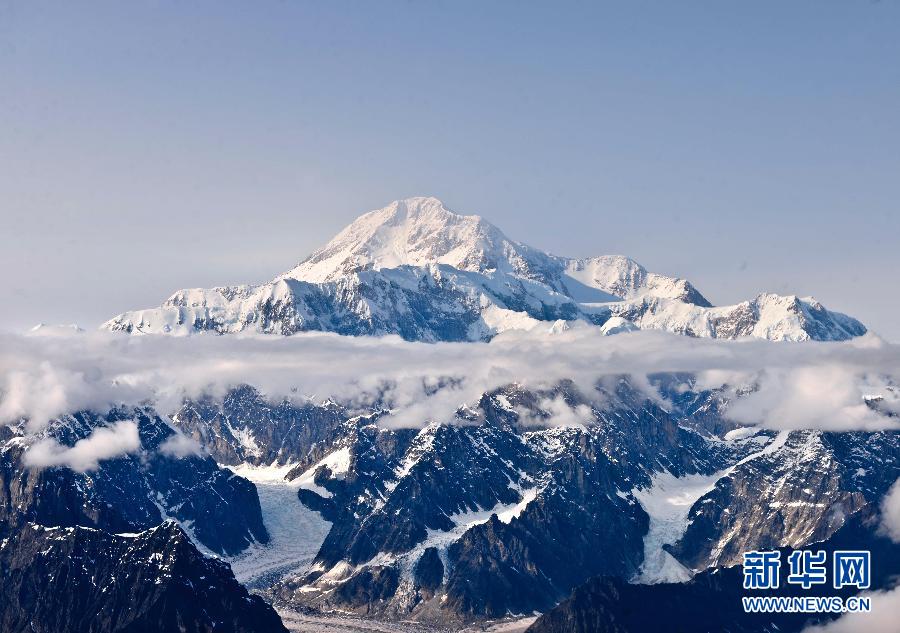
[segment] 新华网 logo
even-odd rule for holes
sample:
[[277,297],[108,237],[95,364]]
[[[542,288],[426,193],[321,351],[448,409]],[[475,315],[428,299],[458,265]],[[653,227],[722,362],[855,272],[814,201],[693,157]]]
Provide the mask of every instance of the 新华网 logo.
[[[798,586],[805,590],[828,583],[829,571],[831,575],[831,586],[835,589],[851,587],[863,590],[869,588],[871,583],[871,555],[869,551],[858,551],[842,550],[833,552],[830,567],[827,551],[796,550],[787,557],[788,572],[784,579],[787,584]],[[863,596],[853,596],[845,599],[839,596],[745,596],[743,600],[745,612],[760,613],[767,612],[820,613],[870,612],[871,608],[870,598]],[[767,551],[750,551],[743,554],[743,588],[750,590],[771,590],[780,588],[782,562],[780,550]]]

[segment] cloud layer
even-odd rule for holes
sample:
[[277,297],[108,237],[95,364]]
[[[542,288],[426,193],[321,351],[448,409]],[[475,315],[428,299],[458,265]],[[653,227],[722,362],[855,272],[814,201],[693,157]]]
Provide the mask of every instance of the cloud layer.
[[[476,402],[482,392],[514,382],[533,388],[547,388],[569,378],[586,394],[603,377],[626,374],[649,390],[647,375],[657,372],[690,372],[706,387],[754,385],[754,392],[741,397],[728,412],[737,421],[777,428],[819,428],[832,430],[900,428],[900,395],[893,385],[900,383],[900,348],[871,335],[843,343],[782,343],[697,339],[650,331],[603,337],[593,328],[575,328],[562,332],[508,332],[487,343],[409,343],[396,338],[357,338],[310,332],[288,338],[239,336],[133,337],[97,332],[47,338],[0,334],[0,424],[27,418],[33,431],[61,413],[87,408],[103,410],[112,405],[153,401],[163,413],[174,411],[184,398],[205,394],[220,395],[232,386],[249,383],[271,398],[320,401],[329,398],[361,405],[378,398],[393,410],[384,423],[399,426],[420,426],[431,420],[448,420],[459,405]],[[577,410],[567,423],[579,423]]]

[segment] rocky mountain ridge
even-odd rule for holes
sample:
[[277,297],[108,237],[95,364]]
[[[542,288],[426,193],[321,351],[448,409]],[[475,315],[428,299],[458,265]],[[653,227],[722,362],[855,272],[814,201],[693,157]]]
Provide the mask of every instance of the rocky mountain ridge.
[[[732,563],[743,549],[786,545],[799,546],[831,536],[850,517],[881,498],[900,473],[898,433],[770,432],[737,428],[722,414],[727,405],[720,393],[692,391],[677,387],[683,376],[657,376],[662,392],[679,395],[666,410],[624,379],[597,397],[581,395],[569,384],[544,394],[509,386],[459,410],[455,420],[418,429],[382,429],[377,411],[333,425],[328,404],[305,414],[315,432],[283,457],[299,502],[332,524],[310,568],[276,583],[270,595],[295,608],[348,612],[385,619],[414,619],[444,625],[546,610],[591,576],[602,573],[640,584],[689,579],[696,571]],[[247,392],[217,416],[261,406],[252,392]],[[251,424],[221,441],[239,448],[255,432]],[[581,421],[564,427],[552,422],[566,408]],[[196,417],[183,432],[207,426]],[[685,499],[676,507],[666,500],[671,498]],[[224,456],[240,449],[222,448]]]
[[[0,427],[0,522],[11,528],[19,528],[28,523],[65,527],[83,526],[117,532],[138,532],[158,525],[166,519],[176,519],[189,530],[200,547],[221,555],[237,554],[251,543],[266,543],[268,539],[253,484],[220,467],[200,450],[199,445],[181,454],[168,454],[160,447],[177,433],[152,408],[114,410],[104,415],[82,411],[54,420],[40,434],[27,434],[24,425]],[[80,472],[69,465],[29,463],[28,458],[39,441],[48,439],[69,450],[97,431],[108,429],[124,419],[136,423],[139,444],[134,451],[107,459],[97,466]]]
[[138,534],[119,535],[84,527],[48,527],[30,523],[22,526],[14,533],[0,531],[0,629],[7,632],[56,633],[67,631],[93,633],[171,631],[190,633],[287,633],[277,615],[261,598],[249,594],[234,578],[227,564],[203,556],[174,522],[170,521]]

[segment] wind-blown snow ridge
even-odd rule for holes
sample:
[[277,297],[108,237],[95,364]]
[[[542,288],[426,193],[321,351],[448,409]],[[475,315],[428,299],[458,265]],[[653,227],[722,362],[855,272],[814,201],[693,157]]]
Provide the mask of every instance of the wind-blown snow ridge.
[[104,324],[103,328],[135,334],[190,334],[201,330],[220,333],[249,332],[287,335],[311,329],[349,335],[397,334],[408,340],[435,341],[487,340],[504,330],[543,327],[542,323],[581,321],[601,326],[615,319],[604,331],[613,334],[639,329],[659,329],[692,336],[733,339],[747,336],[775,340],[845,340],[865,333],[865,326],[848,316],[828,311],[814,299],[766,294],[733,306],[714,307],[688,281],[651,272],[629,258],[617,255],[578,259],[555,256],[507,238],[502,231],[479,216],[455,214],[436,198],[420,197],[394,201],[385,208],[366,213],[297,266],[266,284],[178,290],[159,308],[122,313]]

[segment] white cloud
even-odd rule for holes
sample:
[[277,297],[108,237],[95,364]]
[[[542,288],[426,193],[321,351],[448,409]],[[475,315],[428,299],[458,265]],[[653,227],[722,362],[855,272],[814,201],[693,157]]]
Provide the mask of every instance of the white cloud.
[[538,405],[539,412],[533,412],[523,407],[517,407],[516,411],[519,416],[519,423],[525,426],[537,426],[584,427],[594,421],[594,416],[590,407],[584,404],[579,404],[574,407],[570,406],[560,394],[553,398],[545,398]]
[[133,421],[120,421],[109,427],[101,427],[94,430],[91,435],[78,441],[71,447],[64,446],[49,438],[41,440],[30,446],[24,456],[24,461],[27,466],[32,467],[66,466],[80,472],[97,469],[100,461],[117,457],[137,451],[140,447],[140,441],[137,424]]
[[164,441],[159,448],[161,454],[176,458],[181,458],[193,455],[203,455],[203,450],[199,443],[182,433],[176,433]]
[[579,404],[574,407],[569,406],[561,395],[552,400],[544,400],[541,404],[541,408],[545,409],[550,415],[548,423],[553,426],[584,426],[594,421],[593,413],[590,407],[584,404]]
[[774,428],[821,428],[838,431],[856,429],[876,430],[886,428],[886,417],[866,404],[864,398],[872,386],[882,394],[892,395],[886,390],[887,384],[873,385],[871,375],[852,366],[831,362],[824,358],[822,364],[812,366],[780,367],[762,370],[756,378],[757,390],[735,401],[728,411],[728,416],[739,422],[755,425],[761,421]]
[[54,364],[49,361],[39,361],[32,367],[20,369],[13,369],[3,374],[0,404],[0,421],[8,421],[26,416],[35,422],[34,429],[48,419],[61,413],[92,404],[97,392],[103,390],[103,385],[94,385],[90,375],[86,375],[84,369],[72,369]]
[[802,633],[896,633],[898,629],[898,614],[900,614],[900,586],[889,591],[877,592],[863,592],[860,596],[871,597],[871,611],[867,613],[849,613],[828,624],[806,628]]
[[[152,400],[163,414],[173,412],[185,398],[202,394],[221,395],[231,386],[249,383],[272,399],[315,400],[330,398],[362,405],[379,397],[393,412],[383,423],[394,426],[420,426],[431,420],[449,420],[460,405],[474,403],[484,391],[515,382],[532,389],[551,388],[564,379],[572,379],[583,394],[591,394],[598,379],[630,374],[635,384],[656,399],[645,378],[649,373],[675,371],[697,374],[705,387],[740,380],[757,388],[731,407],[729,414],[741,423],[779,428],[869,429],[900,428],[900,420],[884,413],[900,410],[900,392],[890,386],[900,384],[900,346],[889,344],[872,335],[844,343],[781,344],[764,341],[720,341],[644,331],[625,336],[603,337],[593,328],[573,328],[551,335],[539,332],[508,332],[487,343],[409,343],[396,337],[358,338],[310,332],[286,338],[251,336],[134,337],[102,332],[47,338],[0,334],[0,424],[28,417],[33,431],[57,415],[79,409],[104,409],[117,404],[133,405]],[[862,396],[881,395],[880,412],[866,406]]]
[[900,543],[900,477],[892,486],[882,501],[881,508],[881,520],[880,531],[886,535],[894,542]]

